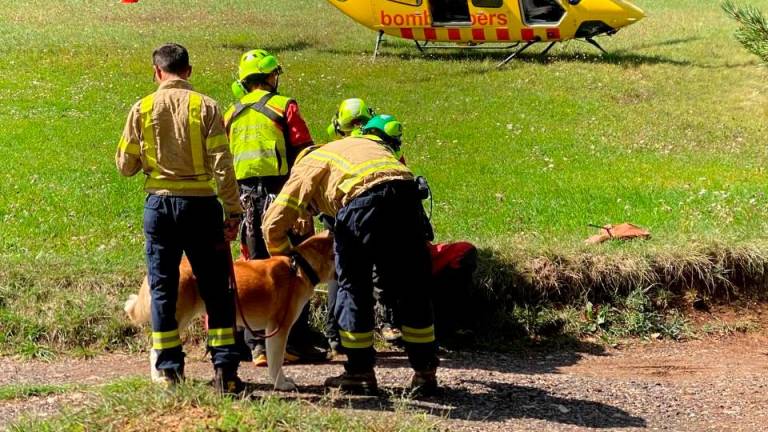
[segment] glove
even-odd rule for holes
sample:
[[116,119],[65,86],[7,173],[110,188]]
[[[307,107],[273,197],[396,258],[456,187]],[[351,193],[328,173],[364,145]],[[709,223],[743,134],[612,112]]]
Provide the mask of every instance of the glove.
[[224,235],[225,241],[229,242],[233,241],[237,238],[239,231],[240,224],[242,220],[242,215],[230,215],[224,222]]
[[308,236],[314,234],[314,225],[313,221],[311,217],[303,217],[298,219],[297,219],[292,228],[292,231],[298,236],[303,237]]

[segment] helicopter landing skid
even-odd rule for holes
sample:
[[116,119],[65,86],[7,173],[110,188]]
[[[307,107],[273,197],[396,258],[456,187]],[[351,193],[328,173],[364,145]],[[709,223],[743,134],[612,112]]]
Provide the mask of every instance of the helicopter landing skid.
[[372,60],[375,61],[377,57],[381,43],[383,39],[384,33],[382,30],[379,30],[377,36],[375,47]]
[[[505,65],[520,54],[531,46],[539,41],[538,39],[528,41],[525,45],[514,52],[497,65],[497,68],[500,68]],[[552,44],[545,50],[547,51],[551,48]]]
[[591,37],[587,37],[586,39],[585,37],[585,41],[592,45],[598,49],[604,54],[607,54],[607,51],[600,46],[599,43],[592,38]]

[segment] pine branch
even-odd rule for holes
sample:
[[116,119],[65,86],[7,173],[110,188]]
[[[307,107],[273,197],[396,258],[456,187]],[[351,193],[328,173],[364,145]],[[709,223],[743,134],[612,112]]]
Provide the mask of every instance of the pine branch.
[[736,39],[750,52],[761,58],[764,62],[768,63],[768,22],[759,9],[749,5],[743,6],[738,6],[731,0],[725,0],[721,6],[724,11],[740,25],[735,34]]

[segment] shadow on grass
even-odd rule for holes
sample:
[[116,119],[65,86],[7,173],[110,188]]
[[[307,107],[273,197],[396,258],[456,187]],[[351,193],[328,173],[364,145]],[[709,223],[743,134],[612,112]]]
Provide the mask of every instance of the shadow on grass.
[[314,45],[305,40],[298,40],[296,41],[290,41],[281,43],[269,44],[262,46],[258,44],[254,41],[253,43],[237,42],[226,42],[221,44],[221,48],[244,52],[253,49],[254,46],[260,46],[260,48],[270,52],[280,53],[283,52],[294,52],[303,51],[314,47]]
[[[280,394],[281,399],[302,401],[342,409],[395,412],[405,407],[409,412],[424,413],[444,418],[469,421],[500,422],[512,419],[536,419],[557,423],[594,428],[625,427],[646,427],[646,421],[619,408],[608,404],[582,399],[557,396],[538,388],[482,379],[470,378],[462,381],[462,385],[472,386],[475,390],[470,391],[465,387],[448,387],[441,390],[440,394],[431,397],[415,399],[410,398],[407,389],[395,387],[382,390],[375,396],[358,396],[329,393],[321,386],[303,386],[301,394]],[[247,391],[252,392],[252,399],[258,399],[270,390],[268,385],[249,385]]]
[[[539,64],[546,64],[558,62],[572,62],[600,64],[611,64],[626,67],[636,67],[644,65],[667,65],[708,69],[715,69],[752,66],[757,65],[756,61],[733,64],[704,64],[685,59],[677,59],[657,54],[644,54],[636,52],[645,49],[678,45],[696,41],[702,38],[693,36],[684,38],[673,38],[661,41],[646,43],[623,49],[611,50],[604,54],[599,52],[583,40],[572,40],[577,44],[583,44],[584,50],[580,52],[558,52],[558,44],[547,54],[542,56],[540,52],[547,44],[543,43],[535,44],[541,48],[537,53],[534,48],[521,54],[505,67],[513,67],[516,62]],[[380,57],[407,60],[421,59],[429,61],[451,61],[462,60],[495,62],[491,69],[482,68],[476,72],[489,72],[497,69],[495,64],[503,60],[516,49],[470,49],[458,47],[454,48],[427,49],[425,53],[419,52],[414,46],[402,41],[383,45],[379,53]],[[334,49],[322,50],[327,53],[345,55],[358,55],[360,52]]]

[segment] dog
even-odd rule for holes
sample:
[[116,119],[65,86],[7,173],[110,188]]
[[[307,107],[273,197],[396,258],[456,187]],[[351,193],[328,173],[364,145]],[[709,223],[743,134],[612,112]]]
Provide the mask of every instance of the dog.
[[[261,260],[239,260],[233,263],[237,289],[236,315],[237,325],[250,326],[253,330],[264,329],[267,335],[266,343],[269,377],[276,390],[290,391],[296,389],[295,381],[284,376],[282,368],[289,331],[314,292],[314,285],[310,280],[315,275],[320,282],[329,282],[334,276],[333,236],[327,231],[314,235],[297,246],[292,253],[299,256],[276,256]],[[180,264],[179,292],[176,309],[176,317],[179,329],[186,328],[191,321],[205,313],[205,305],[198,292],[196,280],[188,261],[185,257]],[[131,295],[124,305],[124,310],[133,324],[138,326],[150,322],[151,300],[148,282],[146,276],[138,294]],[[160,373],[155,367],[156,352],[150,349],[150,367],[153,381],[160,379]],[[307,264],[311,269],[304,269]]]

